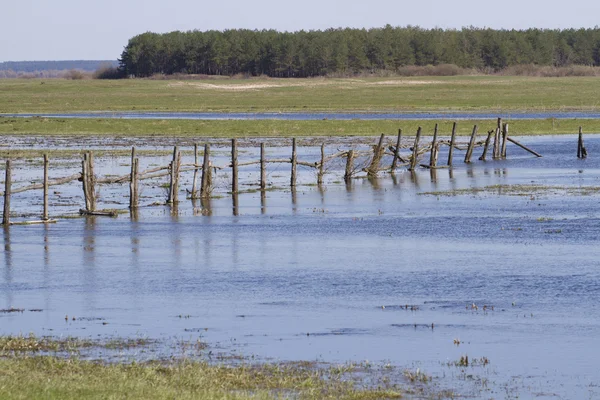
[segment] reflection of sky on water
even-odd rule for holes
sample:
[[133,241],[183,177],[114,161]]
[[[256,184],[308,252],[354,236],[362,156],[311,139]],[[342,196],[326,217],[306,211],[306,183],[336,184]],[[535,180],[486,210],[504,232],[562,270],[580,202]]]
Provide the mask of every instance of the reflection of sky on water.
[[[486,193],[455,196],[417,195],[424,192],[513,184],[600,186],[600,139],[585,138],[590,156],[585,162],[575,159],[575,137],[521,138],[545,156],[541,159],[531,158],[509,146],[509,160],[476,162],[468,166],[456,161],[454,170],[438,169],[433,180],[429,170],[383,175],[378,180],[356,179],[348,186],[339,177],[344,165],[330,171],[322,188],[311,185],[317,179],[311,171],[302,170],[301,183],[293,193],[287,188],[263,193],[251,191],[233,198],[226,193],[227,176],[218,178],[222,194],[208,203],[181,201],[175,214],[167,206],[143,207],[136,216],[63,220],[48,226],[14,226],[2,232],[3,245],[0,260],[0,307],[43,308],[43,313],[0,314],[0,333],[35,332],[42,335],[146,335],[154,338],[197,337],[190,330],[201,330],[203,339],[212,345],[239,350],[262,358],[389,361],[404,366],[415,366],[439,376],[452,374],[445,364],[467,353],[471,358],[486,356],[491,362],[487,377],[500,385],[520,375],[533,394],[537,389],[576,398],[589,397],[591,383],[599,381],[597,369],[600,306],[597,194],[585,196],[536,193],[519,196]],[[100,188],[103,201],[121,199],[126,206],[127,185],[116,189]],[[288,181],[287,168],[279,166],[269,169],[269,181],[279,187]],[[36,209],[37,192],[15,198],[13,209]],[[124,159],[98,163],[99,174],[127,170]],[[94,320],[65,322],[64,315],[105,319],[106,325]],[[80,186],[60,190],[74,202]],[[318,147],[303,149],[305,159],[318,154]],[[418,311],[405,311],[397,305],[419,305]],[[256,176],[256,167],[244,169],[246,178]],[[270,149],[275,158],[290,149]],[[182,179],[183,188],[192,186],[188,178]],[[494,305],[494,311],[483,311],[483,305]],[[250,150],[239,157],[255,157]],[[455,337],[464,344],[453,346]],[[155,193],[147,186],[144,195]]]

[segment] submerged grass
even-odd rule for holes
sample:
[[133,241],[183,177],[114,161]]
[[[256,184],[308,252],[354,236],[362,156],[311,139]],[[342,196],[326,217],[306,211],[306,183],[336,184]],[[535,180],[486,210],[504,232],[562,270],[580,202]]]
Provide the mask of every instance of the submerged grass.
[[594,186],[566,186],[536,185],[493,185],[482,187],[476,187],[470,188],[449,190],[445,191],[425,192],[417,193],[420,195],[443,196],[456,196],[467,195],[488,194],[514,196],[562,195],[583,196],[587,196],[600,193],[600,187]]
[[[220,138],[243,137],[274,137],[341,136],[364,136],[385,134],[396,135],[398,129],[402,128],[405,136],[413,136],[419,126],[423,127],[425,133],[432,132],[435,124],[439,124],[439,130],[442,135],[451,135],[453,120],[382,120],[378,121],[358,120],[328,120],[306,121],[266,120],[163,120],[107,119],[18,118],[0,117],[0,134],[17,135],[71,136],[75,135],[88,136],[88,135],[114,137],[203,137]],[[546,119],[544,120],[508,120],[510,135],[576,134],[578,129],[581,125],[586,133],[600,133],[600,120],[588,119],[568,119],[564,120]],[[488,120],[458,121],[456,134],[464,136],[470,135],[474,124],[478,125],[481,134],[495,127],[496,121]]]
[[344,379],[344,373],[331,369],[322,369],[305,368],[300,365],[265,365],[217,366],[202,362],[151,363],[107,364],[49,357],[0,358],[0,391],[5,398],[20,399],[46,399],[50,398],[71,399],[97,399],[116,398],[139,399],[237,399],[256,398],[260,399],[283,398],[318,399],[354,399],[358,400],[399,398],[403,395],[397,389],[359,388],[354,382]]
[[31,334],[29,335],[18,335],[0,336],[0,356],[24,353],[32,354],[39,353],[73,353],[81,350],[93,348],[99,348],[112,350],[119,349],[128,349],[148,346],[154,342],[152,340],[141,338],[111,339],[107,341],[102,341],[72,337],[59,338],[49,337],[38,337]]
[[[55,338],[17,335],[13,336],[0,336],[0,398],[19,399],[105,399],[109,398],[148,399],[236,399],[257,398],[261,399],[282,398],[309,399],[353,399],[360,400],[401,398],[403,393],[396,382],[373,371],[354,365],[336,366],[309,362],[268,363],[248,364],[242,359],[231,365],[192,360],[184,357],[158,361],[116,363],[101,361],[88,361],[80,359],[78,351],[96,347],[109,350],[119,350],[133,348],[144,348],[155,342],[151,340],[127,338],[102,341],[74,338]],[[201,349],[207,347],[198,341],[194,346],[202,344]]]

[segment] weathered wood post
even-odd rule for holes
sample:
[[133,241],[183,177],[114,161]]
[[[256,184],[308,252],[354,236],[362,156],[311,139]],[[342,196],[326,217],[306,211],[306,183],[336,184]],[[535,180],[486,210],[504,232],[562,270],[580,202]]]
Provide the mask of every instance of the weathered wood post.
[[131,209],[135,207],[136,207],[135,202],[135,196],[136,198],[135,189],[135,183],[136,179],[135,172],[135,168],[136,152],[135,147],[132,147],[131,154],[131,160],[130,183],[130,195],[129,208]]
[[91,204],[92,208],[91,211],[96,211],[97,205],[97,200],[95,186],[96,182],[96,178],[94,170],[94,154],[90,150],[88,159],[89,167],[89,184],[91,200]]
[[291,173],[290,186],[295,187],[296,185],[296,179],[297,179],[296,175],[297,171],[297,153],[296,142],[296,138],[292,138],[292,146],[291,167]]
[[583,128],[579,127],[578,141],[577,150],[577,158],[579,159],[583,158],[581,157],[582,141],[582,129]]
[[506,148],[508,132],[508,127],[509,127],[507,123],[503,124],[502,140],[501,157],[503,159],[507,158],[506,157]]
[[490,130],[489,132],[488,130],[488,135],[485,142],[484,149],[482,154],[479,158],[479,160],[485,161],[487,153],[491,139],[491,137],[494,132],[494,130]]
[[205,143],[204,151],[203,164],[201,182],[201,197],[206,198],[210,196],[210,183],[211,179],[210,174],[211,174],[210,169],[210,145]]
[[366,172],[369,177],[375,177],[378,173],[381,160],[383,153],[383,143],[385,135],[382,133],[378,142],[374,149],[373,158]]
[[325,161],[325,157],[324,144],[322,144],[321,147],[321,158],[318,171],[317,178],[317,182],[319,185],[323,183],[324,167]]
[[232,140],[231,138],[232,154],[232,193],[237,193],[238,191],[238,156],[237,143],[237,139],[233,138]]
[[498,117],[497,122],[497,126],[495,132],[493,148],[493,159],[497,159],[500,158],[501,149],[500,138],[502,127],[502,119]]
[[260,147],[260,188],[263,192],[266,188],[266,165],[265,144],[261,142]]
[[578,158],[583,159],[587,158],[587,151],[584,145],[583,135],[582,131],[582,127],[580,125],[579,129],[578,144],[578,151],[577,156]]
[[139,205],[139,158],[136,157],[134,161],[134,165],[133,178],[134,178],[133,185],[133,190],[134,194],[133,199],[132,208],[137,208]]
[[447,166],[452,166],[453,160],[453,155],[455,143],[456,129],[457,125],[455,121],[453,124],[451,136],[449,150]]
[[47,154],[44,154],[43,158],[44,158],[43,164],[44,164],[43,188],[43,212],[42,219],[45,221],[49,219],[48,201],[49,183],[48,185],[49,175],[49,159]]
[[82,183],[83,189],[86,208],[86,212],[94,212],[96,209],[95,186],[95,181],[93,165],[93,152],[86,152],[83,157],[82,166]]
[[418,154],[418,147],[421,134],[421,127],[420,128],[419,126],[416,134],[414,143],[413,148],[411,163],[409,170],[413,171],[416,169]]
[[198,154],[198,145],[196,142],[194,145],[194,170],[192,188],[191,198],[196,200],[197,196],[197,188],[198,166],[199,159]]
[[523,145],[517,141],[508,136],[507,135],[507,140],[514,144],[518,146],[537,157],[542,157],[542,155],[534,151]]
[[476,124],[473,129],[472,133],[467,150],[464,161],[466,163],[470,163],[476,139],[478,128]]
[[344,180],[348,183],[352,177],[354,166],[353,167],[354,161],[354,150],[349,150],[347,154],[346,166],[345,169]]
[[178,156],[179,152],[178,150],[178,146],[174,146],[172,160],[170,164],[170,175],[169,194],[168,198],[167,203],[172,204],[178,202],[178,178],[179,174],[178,167]]
[[11,177],[11,161],[7,159],[6,163],[5,178],[4,203],[2,225],[6,226],[10,226],[10,208],[11,188],[12,184]]
[[397,163],[400,157],[399,152],[400,147],[401,143],[402,133],[402,129],[399,129],[398,132],[397,140],[395,149],[394,156],[391,167],[391,171],[393,172],[397,167]]
[[438,124],[436,123],[435,125],[433,138],[432,141],[430,153],[430,162],[429,164],[430,168],[435,168],[437,163],[437,144],[438,128]]

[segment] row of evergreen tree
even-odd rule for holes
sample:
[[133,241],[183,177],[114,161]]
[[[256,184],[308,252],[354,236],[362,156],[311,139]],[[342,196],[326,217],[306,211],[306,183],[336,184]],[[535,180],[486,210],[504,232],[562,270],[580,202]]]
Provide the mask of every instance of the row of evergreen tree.
[[395,71],[404,66],[453,64],[463,68],[500,70],[513,65],[530,64],[558,66],[579,65],[600,65],[600,28],[556,30],[531,29],[525,30],[501,30],[466,28],[459,30],[425,29],[417,27],[393,27],[388,25],[382,28],[364,29],[343,28],[312,31],[282,32],[271,30],[242,30],[173,32],[161,34],[146,32],[130,39],[120,58],[120,71],[129,76],[145,77],[155,74],[170,74],[177,73],[223,75],[246,74],[279,77],[306,77],[333,74],[351,74],[368,71]]

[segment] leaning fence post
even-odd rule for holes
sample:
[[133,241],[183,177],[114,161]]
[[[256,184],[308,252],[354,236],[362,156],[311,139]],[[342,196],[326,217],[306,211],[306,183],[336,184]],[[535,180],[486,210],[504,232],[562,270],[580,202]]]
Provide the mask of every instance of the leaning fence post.
[[6,163],[5,178],[4,203],[3,216],[2,225],[6,226],[10,225],[10,208],[11,186],[11,161],[7,159]]
[[453,160],[453,155],[455,143],[456,129],[456,122],[453,123],[453,124],[449,150],[447,166],[452,166]]
[[383,143],[385,135],[382,133],[378,142],[374,150],[373,158],[367,170],[367,175],[371,177],[376,176],[379,170],[381,159],[383,155]]
[[44,178],[43,187],[43,211],[42,220],[49,220],[48,201],[48,197],[49,185],[48,181],[49,177],[49,170],[48,172],[49,164],[49,159],[47,154],[44,154],[44,173],[43,180]]
[[198,166],[198,145],[196,142],[194,145],[194,171],[192,189],[191,198],[196,200],[197,196],[197,186]]
[[237,139],[233,138],[232,140],[231,138],[232,154],[232,193],[237,193],[238,191],[238,158],[237,143]]
[[491,139],[491,137],[494,132],[495,131],[492,130],[488,131],[488,135],[485,142],[484,149],[482,154],[479,158],[479,160],[485,161],[487,153]]
[[466,155],[465,156],[464,162],[466,163],[470,163],[471,162],[471,158],[473,151],[477,134],[478,128],[476,124],[473,129],[471,137],[469,143]]
[[297,176],[296,178],[297,168],[297,153],[296,142],[296,138],[292,138],[292,147],[291,168],[291,173],[290,186],[294,187],[295,185],[296,187],[296,182]]
[[399,155],[399,149],[400,149],[402,133],[402,129],[399,129],[398,132],[397,140],[395,149],[394,156],[391,167],[391,171],[393,172],[397,167],[397,162],[400,156]]
[[413,171],[416,169],[418,154],[418,147],[421,134],[421,127],[418,127],[417,133],[416,134],[414,143],[412,156],[411,163],[409,170]]

